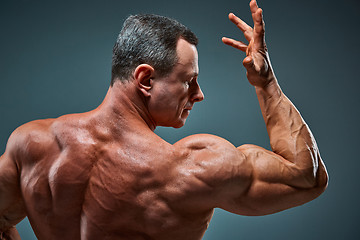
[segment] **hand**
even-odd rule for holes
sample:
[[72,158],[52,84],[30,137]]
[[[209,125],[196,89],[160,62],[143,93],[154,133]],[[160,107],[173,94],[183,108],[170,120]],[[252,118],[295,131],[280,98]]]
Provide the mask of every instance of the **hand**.
[[265,41],[265,28],[262,13],[262,9],[257,6],[256,0],[251,0],[250,4],[250,8],[254,24],[254,28],[252,28],[239,18],[232,13],[229,14],[229,18],[243,33],[245,37],[250,43],[247,45],[240,41],[225,37],[222,38],[222,41],[226,44],[247,53],[246,56],[242,63],[247,70],[247,77],[250,83],[254,86],[263,88],[271,82],[275,82],[276,80],[273,72],[268,53]]

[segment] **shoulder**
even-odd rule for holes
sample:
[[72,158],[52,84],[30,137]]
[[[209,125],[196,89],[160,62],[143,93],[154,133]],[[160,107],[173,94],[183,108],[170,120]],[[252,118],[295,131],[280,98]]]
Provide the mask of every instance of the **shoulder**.
[[227,160],[237,159],[239,160],[244,158],[243,153],[237,149],[234,145],[225,139],[215,135],[207,134],[195,134],[197,135],[192,135],[182,139],[173,145],[180,151],[185,152],[189,155],[195,156],[200,154],[202,157],[194,159],[195,160],[200,160],[206,157],[214,160],[218,159]]
[[182,171],[187,180],[185,182],[192,179],[190,187],[198,198],[202,199],[202,206],[198,207],[218,207],[223,198],[234,192],[240,193],[246,190],[249,185],[252,175],[252,169],[243,152],[225,139],[214,135],[206,134],[199,134],[187,137],[174,144],[174,145],[185,159],[178,169]]
[[228,141],[225,139],[214,135],[206,134],[199,134],[195,135],[192,135],[181,140],[174,144],[175,147],[179,149],[179,151],[183,152],[187,160],[187,166],[192,166],[200,169],[196,172],[202,175],[200,177],[209,183],[215,184],[219,183],[220,185],[223,181],[227,181],[231,178],[245,178],[249,177],[249,172],[251,169],[246,159],[245,154]]
[[34,144],[47,142],[52,136],[50,129],[54,120],[52,119],[46,119],[42,120],[37,120],[29,122],[20,126],[16,129],[14,131],[11,135],[8,142],[8,146],[11,149],[18,149],[23,147],[27,147],[30,145]]
[[29,122],[16,128],[9,138],[6,148],[6,152],[11,155],[16,162],[37,159],[46,153],[50,146],[57,142],[52,130],[52,126],[54,122],[54,119],[45,119],[43,120],[37,120]]
[[174,146],[177,147],[190,150],[200,150],[209,149],[228,148],[235,148],[235,146],[225,139],[215,135],[207,134],[196,134],[184,138],[175,143]]

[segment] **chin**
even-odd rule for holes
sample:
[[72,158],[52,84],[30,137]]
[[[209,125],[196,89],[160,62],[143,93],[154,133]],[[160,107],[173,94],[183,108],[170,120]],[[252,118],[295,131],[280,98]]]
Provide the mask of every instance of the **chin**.
[[186,119],[182,119],[176,123],[172,125],[172,127],[177,129],[183,127],[185,125],[186,121]]
[[172,127],[176,129],[183,127],[185,124],[181,124],[183,125],[178,125]]
[[159,124],[158,126],[167,127],[172,127],[176,129],[183,127],[185,125],[187,118],[185,117],[180,117],[171,121],[164,122]]

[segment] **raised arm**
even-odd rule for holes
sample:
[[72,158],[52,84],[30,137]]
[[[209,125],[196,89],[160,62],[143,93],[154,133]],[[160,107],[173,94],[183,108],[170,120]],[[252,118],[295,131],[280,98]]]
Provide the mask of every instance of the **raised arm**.
[[249,26],[233,14],[229,14],[229,18],[244,34],[249,43],[248,45],[232,39],[227,38],[223,38],[224,43],[246,52],[246,58],[242,61],[247,70],[247,76],[250,83],[255,87],[264,120],[268,131],[273,152],[279,155],[300,169],[308,169],[311,176],[295,184],[301,187],[312,186],[315,182],[315,177],[321,160],[315,140],[309,128],[296,108],[281,90],[272,68],[265,42],[264,25],[262,17],[262,9],[258,8],[256,1],[252,0],[250,3],[250,7],[254,23],[254,29]]
[[15,153],[17,139],[15,132],[9,139],[5,153],[0,157],[0,240],[7,240],[20,239],[20,236],[16,230],[15,225],[19,222],[26,216],[24,207],[21,195],[18,169],[14,160],[16,154]]
[[[281,90],[272,68],[265,42],[264,25],[262,14],[262,9],[258,8],[256,1],[250,1],[250,7],[254,24],[253,28],[231,13],[228,18],[243,32],[248,44],[225,37],[221,40],[226,44],[247,53],[243,63],[247,71],[247,77],[249,81],[255,88],[270,139],[272,152],[254,145],[244,145],[237,148],[242,154],[228,154],[233,151],[230,145],[224,142],[220,144],[227,149],[227,157],[223,159],[222,168],[227,170],[222,172],[224,178],[234,180],[225,182],[227,191],[218,190],[218,206],[225,209],[239,214],[252,215],[260,215],[273,213],[308,202],[321,194],[327,186],[327,173],[314,138],[309,128],[296,108]],[[220,182],[219,178],[215,181]]]

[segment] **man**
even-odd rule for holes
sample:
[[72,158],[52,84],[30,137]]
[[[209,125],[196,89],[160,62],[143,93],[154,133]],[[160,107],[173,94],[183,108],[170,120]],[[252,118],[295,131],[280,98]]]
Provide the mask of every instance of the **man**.
[[198,68],[197,39],[190,30],[173,20],[155,15],[140,15],[128,17],[114,47],[111,86],[102,104],[96,109],[87,113],[66,115],[59,118],[33,121],[16,129],[10,137],[5,151],[0,160],[0,225],[1,239],[20,239],[14,226],[27,215],[38,239],[201,239],[216,207],[241,215],[266,215],[303,204],[319,196],[327,187],[327,174],[314,138],[300,114],[280,89],[269,60],[264,38],[264,27],[261,8],[252,0],[250,6],[254,23],[253,29],[232,13],[228,17],[244,34],[249,44],[223,37],[223,42],[247,53],[243,63],[247,71],[248,80],[255,88],[270,138],[273,152],[254,145],[244,145],[237,148],[223,138],[205,134],[189,136],[172,145],[157,136],[153,131],[157,126],[169,126],[177,128],[183,126],[195,102],[202,101],[204,97],[197,82]]

